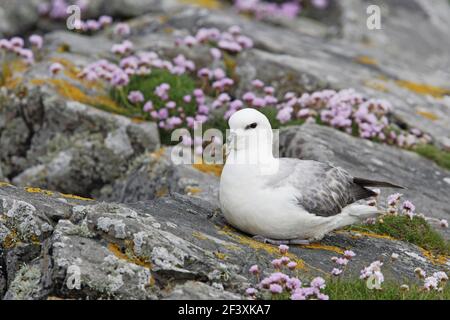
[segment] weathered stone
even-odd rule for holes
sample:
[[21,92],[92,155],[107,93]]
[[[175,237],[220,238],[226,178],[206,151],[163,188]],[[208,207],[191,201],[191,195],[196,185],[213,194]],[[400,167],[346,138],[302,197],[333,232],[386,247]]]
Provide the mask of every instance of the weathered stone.
[[[270,261],[279,256],[277,247],[260,243],[228,226],[214,204],[198,198],[174,194],[169,197],[126,205],[91,201],[81,201],[69,204],[73,216],[60,220],[38,248],[41,254],[34,253],[24,260],[25,264],[13,263],[14,275],[6,290],[5,299],[57,297],[91,299],[101,298],[130,299],[232,298],[241,298],[245,289],[253,284],[254,279],[247,271],[251,265],[258,264],[265,274],[273,271]],[[288,257],[297,262],[299,275],[305,281],[315,276],[328,274],[333,267],[331,257],[341,254],[345,248],[353,250],[357,255],[347,267],[346,277],[357,277],[361,269],[377,259],[384,261],[383,271],[387,279],[395,281],[415,281],[414,268],[420,267],[430,273],[440,270],[449,270],[448,257],[437,257],[414,245],[384,237],[344,231],[338,231],[327,236],[321,243],[310,246],[291,246]],[[13,197],[36,208],[36,216],[46,216],[39,205],[44,200],[49,207],[61,206],[58,194],[30,193],[19,188],[5,186],[0,188],[2,197]],[[6,248],[3,240],[1,249],[8,255],[19,249],[16,245]],[[3,213],[0,217],[8,226],[10,217]],[[390,259],[393,252],[400,256],[395,262]],[[10,278],[8,273],[2,277]]]

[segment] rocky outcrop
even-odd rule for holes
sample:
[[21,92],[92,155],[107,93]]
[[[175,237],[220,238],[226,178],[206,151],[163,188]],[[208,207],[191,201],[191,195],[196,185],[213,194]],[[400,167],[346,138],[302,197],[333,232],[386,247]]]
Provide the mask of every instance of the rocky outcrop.
[[95,194],[104,185],[112,182],[126,171],[131,160],[147,151],[152,151],[159,147],[159,136],[155,124],[146,122],[137,123],[126,117],[111,114],[74,101],[68,101],[49,93],[42,89],[36,88],[25,97],[6,105],[2,110],[3,120],[0,124],[0,140],[2,173],[17,185],[43,187],[69,193],[88,196]]
[[[5,184],[0,187],[0,259],[1,265],[0,288],[4,299],[80,298],[85,299],[107,298],[118,299],[242,298],[244,291],[254,280],[247,270],[253,264],[258,264],[266,272],[272,271],[271,260],[279,255],[277,247],[257,242],[227,225],[214,204],[198,198],[174,194],[154,200],[128,204],[104,203],[37,189],[24,189]],[[416,246],[384,237],[340,231],[326,237],[320,244],[292,247],[288,256],[292,260],[297,262],[299,274],[304,279],[328,274],[334,266],[331,257],[341,254],[344,249],[352,249],[358,256],[348,265],[348,277],[356,277],[361,269],[375,259],[381,259],[385,264],[383,272],[387,278],[396,281],[414,281],[414,268],[419,267],[429,272],[448,269],[447,257],[436,257]],[[390,259],[392,252],[400,256],[395,262]]]

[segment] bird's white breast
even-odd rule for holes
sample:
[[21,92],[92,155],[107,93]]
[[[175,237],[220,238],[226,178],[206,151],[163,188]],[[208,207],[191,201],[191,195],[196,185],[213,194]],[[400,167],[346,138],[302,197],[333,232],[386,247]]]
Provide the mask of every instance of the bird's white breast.
[[295,204],[294,192],[288,187],[276,192],[264,185],[265,179],[261,177],[256,166],[246,165],[225,165],[221,178],[220,189],[220,200],[223,213],[228,222],[237,228],[252,235],[259,235],[274,239],[283,239],[296,238],[307,233],[311,228],[310,220],[313,217]]

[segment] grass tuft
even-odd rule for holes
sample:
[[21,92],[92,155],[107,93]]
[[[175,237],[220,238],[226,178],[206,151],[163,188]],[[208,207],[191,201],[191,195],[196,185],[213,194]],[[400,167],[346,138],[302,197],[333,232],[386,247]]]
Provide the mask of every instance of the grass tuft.
[[359,230],[389,236],[393,238],[414,244],[433,253],[437,254],[450,255],[450,242],[446,241],[438,232],[434,230],[426,220],[420,217],[416,216],[411,220],[409,217],[403,215],[399,216],[387,215],[382,218],[382,221],[378,221],[372,225],[367,225],[361,226],[359,225],[348,227],[352,230],[357,231]]
[[358,279],[354,280],[333,279],[332,281],[328,281],[324,290],[325,294],[329,295],[330,300],[446,300],[450,299],[450,289],[447,285],[442,292],[432,291],[427,291],[416,284],[409,284],[409,291],[403,291],[398,283],[385,281],[382,285],[382,289],[378,290],[367,288],[366,281]]
[[435,162],[442,167],[443,167],[450,170],[450,152],[445,151],[441,150],[435,146],[433,145],[428,144],[420,145],[415,148],[414,151],[422,156],[434,161]]

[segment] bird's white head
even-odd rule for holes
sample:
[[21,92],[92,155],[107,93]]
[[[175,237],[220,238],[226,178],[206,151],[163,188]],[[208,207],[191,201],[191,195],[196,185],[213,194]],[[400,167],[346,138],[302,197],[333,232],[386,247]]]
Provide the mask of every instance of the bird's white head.
[[230,132],[227,140],[230,151],[240,152],[245,151],[249,152],[250,157],[254,156],[260,158],[273,157],[272,152],[272,146],[273,134],[270,122],[264,114],[252,108],[247,108],[238,111],[231,116],[229,120]]

